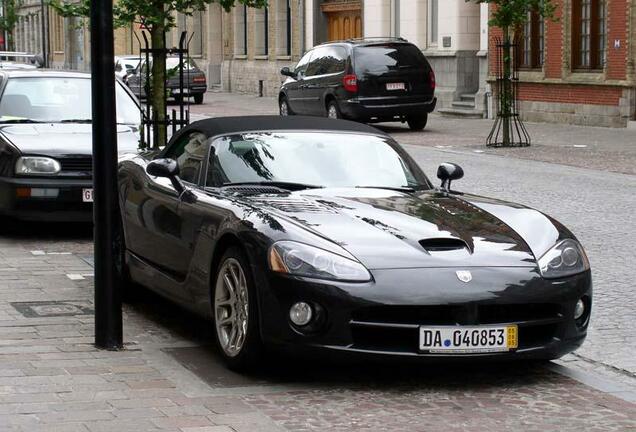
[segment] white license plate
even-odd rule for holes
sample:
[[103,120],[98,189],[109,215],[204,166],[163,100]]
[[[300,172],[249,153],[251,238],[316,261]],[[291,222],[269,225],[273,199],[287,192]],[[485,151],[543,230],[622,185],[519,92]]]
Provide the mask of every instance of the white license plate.
[[93,189],[91,188],[84,188],[82,192],[82,198],[83,202],[93,202]]
[[405,84],[403,83],[387,83],[386,85],[386,89],[390,91],[397,90],[405,90]]
[[419,351],[431,353],[455,353],[459,354],[501,352],[509,351],[518,348],[518,329],[516,325],[507,326],[478,326],[474,327],[464,326],[437,326],[433,327],[425,326],[420,326]]

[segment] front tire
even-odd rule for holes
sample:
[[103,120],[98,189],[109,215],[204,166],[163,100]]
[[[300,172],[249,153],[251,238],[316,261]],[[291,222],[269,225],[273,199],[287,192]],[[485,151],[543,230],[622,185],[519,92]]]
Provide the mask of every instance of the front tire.
[[195,104],[199,105],[203,103],[204,95],[202,94],[198,94],[194,95],[194,100]]
[[337,103],[335,100],[331,100],[327,105],[327,117],[330,118],[334,119],[338,119],[342,118],[342,116]]
[[254,368],[257,364],[262,351],[259,328],[259,313],[255,287],[249,264],[243,252],[237,247],[230,247],[221,258],[216,274],[212,295],[215,340],[220,353],[224,361],[229,368],[236,371],[245,371]]
[[129,303],[134,303],[140,299],[140,289],[131,279],[128,265],[126,261],[126,253],[127,249],[125,241],[125,237],[123,227],[123,221],[120,221],[120,225],[116,228],[114,249],[115,261],[115,265],[119,280],[121,289],[122,301]]
[[424,113],[426,114],[415,116],[411,116],[407,117],[407,122],[409,126],[410,129],[414,131],[420,131],[424,129],[426,127],[428,119],[428,113]]
[[289,105],[289,103],[286,97],[282,96],[279,101],[279,112],[280,116],[289,116],[294,114]]

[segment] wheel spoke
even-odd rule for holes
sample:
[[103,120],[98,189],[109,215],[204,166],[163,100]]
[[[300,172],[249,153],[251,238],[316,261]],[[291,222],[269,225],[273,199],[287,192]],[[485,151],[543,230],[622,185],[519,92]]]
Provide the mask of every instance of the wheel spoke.
[[234,357],[240,353],[247,339],[249,294],[246,277],[240,262],[233,258],[229,258],[223,264],[220,269],[216,284],[214,300],[215,322],[219,344],[227,356]]

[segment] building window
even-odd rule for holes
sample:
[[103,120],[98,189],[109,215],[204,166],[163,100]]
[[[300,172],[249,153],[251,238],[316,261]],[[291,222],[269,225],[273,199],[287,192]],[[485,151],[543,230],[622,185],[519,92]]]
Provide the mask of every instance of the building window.
[[607,36],[606,35],[606,0],[573,0],[572,7],[572,63],[574,69],[602,69],[605,65]]
[[268,36],[268,22],[269,18],[268,16],[269,12],[267,7],[254,10],[254,33],[255,31],[254,41],[255,55],[264,56],[268,54],[269,37]]
[[244,5],[235,9],[234,14],[234,48],[235,55],[247,55],[247,7]]
[[282,56],[291,56],[291,9],[290,0],[278,0],[277,3],[277,18],[276,16],[278,33],[277,40],[277,55]]
[[438,45],[438,14],[439,16],[438,0],[429,0],[429,41],[430,45]]
[[517,35],[519,67],[533,69],[542,67],[544,63],[544,21],[537,11],[529,11],[527,14],[527,20],[521,32]]

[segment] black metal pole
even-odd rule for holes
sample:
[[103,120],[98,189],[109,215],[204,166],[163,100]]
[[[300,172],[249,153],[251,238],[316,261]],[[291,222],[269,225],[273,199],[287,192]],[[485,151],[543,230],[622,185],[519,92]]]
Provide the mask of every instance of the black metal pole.
[[47,46],[48,36],[46,31],[48,28],[47,16],[46,11],[45,4],[44,0],[41,0],[41,37],[42,53],[43,67],[48,67],[48,51]]
[[94,201],[93,215],[94,225],[95,293],[95,345],[100,348],[117,349],[122,348],[122,324],[121,295],[117,271],[115,265],[116,250],[115,235],[119,220],[116,176],[117,172],[117,142],[114,61],[113,10],[112,0],[92,0],[90,18],[91,26],[92,115],[93,169]]

